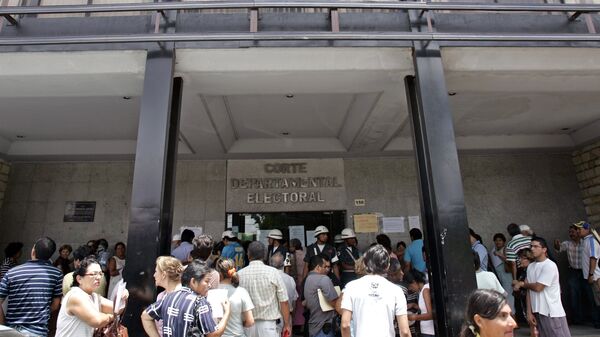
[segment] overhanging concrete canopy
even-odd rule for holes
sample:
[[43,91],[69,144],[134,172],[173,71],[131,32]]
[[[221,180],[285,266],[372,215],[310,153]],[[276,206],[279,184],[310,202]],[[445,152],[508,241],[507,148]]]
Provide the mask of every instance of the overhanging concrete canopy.
[[[182,117],[180,132],[180,158],[323,157],[340,157],[395,154],[412,151],[403,80],[406,75],[413,74],[411,49],[407,48],[250,48],[228,49],[181,49],[177,51],[176,73],[184,78]],[[496,47],[445,47],[442,54],[459,149],[483,151],[546,149],[569,149],[596,139],[600,132],[599,94],[600,80],[600,50],[594,48]],[[145,51],[88,51],[76,52],[0,53],[0,153],[14,159],[131,158],[135,150],[140,96],[142,91]]]

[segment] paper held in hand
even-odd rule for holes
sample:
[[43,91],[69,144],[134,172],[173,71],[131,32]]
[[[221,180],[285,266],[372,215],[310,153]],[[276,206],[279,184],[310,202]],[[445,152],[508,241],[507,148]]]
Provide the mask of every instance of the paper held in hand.
[[117,287],[116,291],[113,291],[114,296],[111,300],[113,301],[114,305],[114,313],[118,313],[123,309],[124,309],[126,305],[126,301],[123,300],[123,295],[126,290],[126,281],[125,283],[122,279],[117,283]]
[[[319,302],[321,310],[324,312],[330,311],[335,309],[335,308],[331,306],[329,302],[325,297],[321,289],[317,289],[318,294]],[[338,286],[334,287],[338,295],[338,298],[341,293],[341,288]]]
[[211,306],[213,318],[222,318],[224,314],[223,309],[223,305],[222,303],[228,299],[227,294],[228,294],[227,289],[212,289],[208,291],[207,300]]

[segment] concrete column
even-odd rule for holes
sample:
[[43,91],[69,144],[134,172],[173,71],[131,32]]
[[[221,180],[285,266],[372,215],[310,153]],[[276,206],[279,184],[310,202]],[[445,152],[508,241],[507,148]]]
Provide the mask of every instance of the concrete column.
[[138,131],[136,154],[133,179],[130,221],[128,235],[127,263],[124,272],[124,277],[130,294],[130,298],[124,320],[131,336],[145,336],[139,315],[143,309],[154,300],[156,291],[153,276],[156,257],[160,255],[168,255],[170,244],[176,164],[182,82],[181,78],[173,79],[175,59],[175,50],[167,48],[148,52]]
[[425,246],[428,252],[428,266],[434,311],[434,322],[436,326],[436,336],[454,337],[458,335],[464,318],[464,310],[469,293],[476,287],[472,253],[468,240],[468,227],[461,176],[458,159],[452,116],[450,109],[439,47],[435,43],[423,44],[415,42],[414,66],[416,77],[410,76],[405,79],[411,118],[419,184]]

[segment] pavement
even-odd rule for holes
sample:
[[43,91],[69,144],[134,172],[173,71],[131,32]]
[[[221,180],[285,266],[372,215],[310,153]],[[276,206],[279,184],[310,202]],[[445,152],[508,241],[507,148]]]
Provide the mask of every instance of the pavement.
[[[573,325],[569,326],[571,333],[572,337],[596,337],[600,336],[600,329],[596,329],[591,325]],[[515,329],[514,337],[529,337],[529,328],[525,325],[521,324],[521,328],[516,330]]]

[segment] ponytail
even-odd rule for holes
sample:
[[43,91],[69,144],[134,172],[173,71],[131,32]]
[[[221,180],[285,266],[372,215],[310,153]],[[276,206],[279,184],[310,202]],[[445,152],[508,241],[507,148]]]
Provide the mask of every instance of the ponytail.
[[231,279],[231,284],[235,287],[239,287],[239,276],[236,269],[235,264],[232,259],[220,258],[215,262],[215,268],[219,274],[221,279]]

